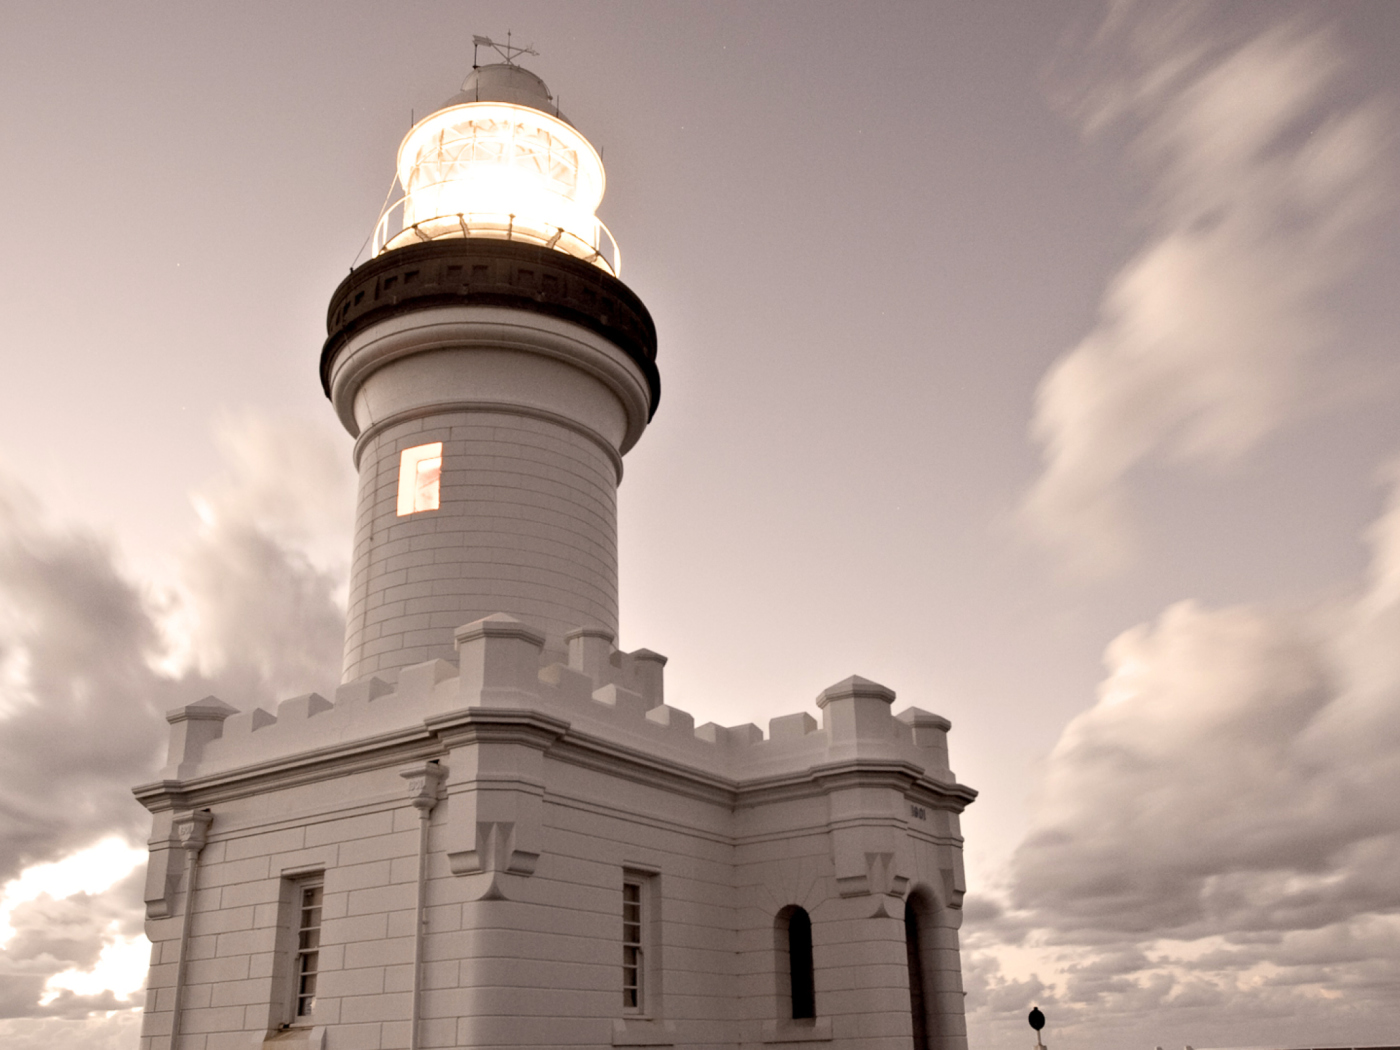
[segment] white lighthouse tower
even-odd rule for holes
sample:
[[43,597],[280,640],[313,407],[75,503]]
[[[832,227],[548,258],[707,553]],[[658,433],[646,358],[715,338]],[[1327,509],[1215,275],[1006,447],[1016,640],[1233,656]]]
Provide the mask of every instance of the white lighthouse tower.
[[360,482],[344,671],[346,681],[435,658],[453,658],[455,627],[500,611],[543,629],[548,653],[563,658],[566,633],[581,626],[616,634],[618,623],[616,497],[624,453],[640,439],[660,397],[655,328],[642,302],[617,278],[619,252],[594,212],[604,193],[604,171],[596,150],[557,111],[542,80],[516,65],[499,63],[474,69],[457,96],[413,127],[398,150],[398,175],[405,195],[381,220],[373,238],[379,254],[349,276],[333,296],[321,369],[323,385],[355,443]]
[[605,186],[599,155],[559,111],[543,82],[504,50],[504,62],[472,69],[459,94],[413,127],[398,150],[401,197],[379,221],[372,256],[333,293],[319,371],[328,399],[351,435],[360,480],[342,683],[297,698],[209,697],[169,713],[171,744],[163,779],[135,790],[154,818],[146,893],[152,959],[142,1050],[652,1047],[755,1048],[781,1043],[889,1050],[966,1050],[958,943],[963,886],[959,814],[975,796],[948,769],[947,720],[913,706],[893,714],[893,690],[854,675],[817,695],[820,722],[804,711],[772,719],[767,727],[702,725],[664,701],[662,655],[618,648],[616,499],[624,455],[640,438],[660,400],[656,331],[645,306],[620,280],[618,247],[594,214]]

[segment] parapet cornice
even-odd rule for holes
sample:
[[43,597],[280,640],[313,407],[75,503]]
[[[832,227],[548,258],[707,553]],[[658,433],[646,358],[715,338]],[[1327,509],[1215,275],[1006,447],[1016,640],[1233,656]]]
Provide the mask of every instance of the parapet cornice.
[[840,788],[882,786],[907,792],[918,791],[930,804],[959,813],[978,796],[976,790],[956,782],[943,782],[928,776],[924,767],[907,760],[868,757],[850,759],[817,765],[791,773],[746,781],[737,785],[736,806],[765,804],[782,799],[796,798]]
[[151,812],[205,807],[270,791],[319,782],[335,777],[445,757],[455,747],[485,743],[517,743],[538,748],[556,759],[732,809],[804,797],[846,787],[886,787],[906,793],[917,790],[930,804],[960,813],[978,792],[960,783],[945,783],[928,777],[923,767],[906,760],[855,758],[752,779],[722,775],[575,728],[565,719],[529,709],[469,708],[427,718],[417,726],[185,779],[165,779],[136,787],[133,795]]
[[443,747],[423,726],[417,726],[338,745],[333,745],[186,779],[164,779],[133,788],[133,795],[151,812],[204,807],[279,789],[319,782],[329,778],[441,757]]
[[486,742],[519,743],[546,751],[569,732],[570,722],[533,709],[466,708],[425,718],[423,727],[447,748]]

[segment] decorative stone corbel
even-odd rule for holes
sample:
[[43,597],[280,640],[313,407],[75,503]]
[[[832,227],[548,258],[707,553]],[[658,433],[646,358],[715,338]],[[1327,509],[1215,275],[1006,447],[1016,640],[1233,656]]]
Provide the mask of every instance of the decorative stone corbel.
[[465,878],[468,900],[497,899],[508,896],[510,881],[532,875],[540,854],[544,784],[543,771],[544,751],[568,730],[568,722],[539,712],[480,707],[425,719],[447,747],[451,773],[446,782],[447,817],[442,831],[451,872]]
[[170,811],[160,811],[155,814],[153,833],[148,843],[149,850],[144,897],[146,906],[146,916],[148,920],[169,918],[173,913],[173,900],[182,875],[182,865],[174,862],[182,859],[177,850],[177,840],[174,834],[173,815]]
[[[540,852],[544,750],[566,730],[568,724],[536,712],[544,633],[505,614],[494,614],[458,628],[454,634],[459,654],[462,710],[424,720],[447,744],[452,774],[446,787],[450,810],[444,831],[451,872],[467,878],[469,900],[504,898],[510,877],[527,877],[533,873]],[[583,631],[575,641],[603,641],[602,636]]]
[[174,900],[181,882],[190,868],[191,858],[202,850],[207,841],[207,831],[213,816],[207,809],[176,816],[168,811],[156,813],[154,834],[148,843],[150,849],[144,895],[147,919],[165,919],[174,914]]
[[963,904],[966,888],[962,851],[958,849],[951,849],[946,852],[950,855],[945,861],[945,865],[939,868],[943,883],[944,903],[947,908],[960,910]]
[[902,914],[901,902],[908,889],[909,878],[897,870],[896,834],[886,827],[850,827],[835,829],[832,834],[833,856],[838,894],[843,898],[872,897],[872,916]]
[[831,839],[837,891],[842,898],[871,897],[872,916],[888,916],[907,890],[909,878],[895,869],[903,836],[902,814],[903,792],[883,779],[879,767],[863,768],[868,753],[878,760],[894,740],[895,728],[890,709],[896,693],[887,687],[859,676],[852,676],[824,690],[816,699],[829,740],[830,754],[843,760],[833,770],[829,801],[832,826]]
[[[445,833],[450,871],[467,878],[469,899],[499,899],[505,896],[510,877],[527,877],[533,874],[540,852],[543,787],[540,771],[542,751],[514,744],[482,743],[453,757],[453,768],[465,774],[460,781],[449,786],[450,813]],[[465,767],[477,767],[469,774]]]
[[507,875],[526,877],[532,875],[539,856],[537,849],[517,848],[529,842],[532,822],[528,820],[522,824],[509,821],[477,822],[475,849],[448,854],[453,874],[468,876],[471,889],[469,900],[506,899]]

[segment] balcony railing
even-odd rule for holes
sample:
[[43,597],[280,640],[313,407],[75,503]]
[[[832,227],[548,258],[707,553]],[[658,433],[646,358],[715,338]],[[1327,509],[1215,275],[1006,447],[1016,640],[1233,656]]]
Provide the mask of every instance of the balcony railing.
[[423,218],[405,226],[403,220],[406,197],[402,197],[387,207],[377,223],[373,234],[371,256],[408,244],[448,238],[483,237],[532,243],[582,259],[616,276],[620,276],[620,251],[611,233],[599,219],[591,218],[591,237],[553,224],[541,223],[520,215],[496,212],[462,212]]

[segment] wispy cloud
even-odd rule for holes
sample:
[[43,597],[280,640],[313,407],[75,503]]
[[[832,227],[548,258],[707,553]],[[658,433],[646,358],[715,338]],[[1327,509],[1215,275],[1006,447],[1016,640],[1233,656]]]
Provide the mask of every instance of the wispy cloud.
[[1137,547],[1125,482],[1134,467],[1150,459],[1217,465],[1236,460],[1309,406],[1318,388],[1319,353],[1334,344],[1337,330],[1328,299],[1361,260],[1367,225],[1387,204],[1388,123],[1377,104],[1347,100],[1341,84],[1344,58],[1329,32],[1292,21],[1245,40],[1223,41],[1201,30],[1194,5],[1120,4],[1082,60],[1091,70],[1067,96],[1067,105],[1088,132],[1125,129],[1151,186],[1144,212],[1147,240],[1108,284],[1094,329],[1052,367],[1039,386],[1031,433],[1042,448],[1044,470],[1024,500],[1020,517],[1029,534],[1078,573],[1103,576],[1131,563]]
[[320,427],[271,422],[254,415],[223,420],[215,433],[228,469],[194,494],[202,526],[180,561],[183,598],[172,611],[175,634],[182,634],[192,663],[204,675],[220,677],[239,691],[262,690],[270,700],[316,689],[338,679],[344,633],[344,613],[336,594],[344,582],[350,547],[349,510],[353,503],[353,474],[344,449]]
[[[1390,1039],[1393,990],[1400,981],[1400,808],[1400,504],[1400,471],[1389,472],[1387,507],[1367,532],[1371,566],[1350,596],[1289,608],[1179,602],[1110,643],[1097,703],[1068,724],[1048,759],[1030,830],[997,888],[969,901],[966,942],[970,1019],[991,1046],[1019,1045],[1029,1002],[1045,1007],[1059,1036],[1082,1046],[1376,1043]],[[1392,121],[1381,104],[1347,97],[1345,56],[1329,31],[1306,19],[1222,37],[1209,5],[1118,3],[1094,40],[1068,104],[1088,132],[1123,131],[1150,179],[1145,242],[1112,279],[1093,330],[1045,375],[1032,429],[1043,450],[1045,468],[1021,508],[1028,532],[1074,570],[1100,576],[1129,565],[1137,549],[1129,480],[1141,463],[1228,466],[1330,396],[1332,351],[1345,352],[1333,298],[1364,261],[1369,225],[1391,205]]]

